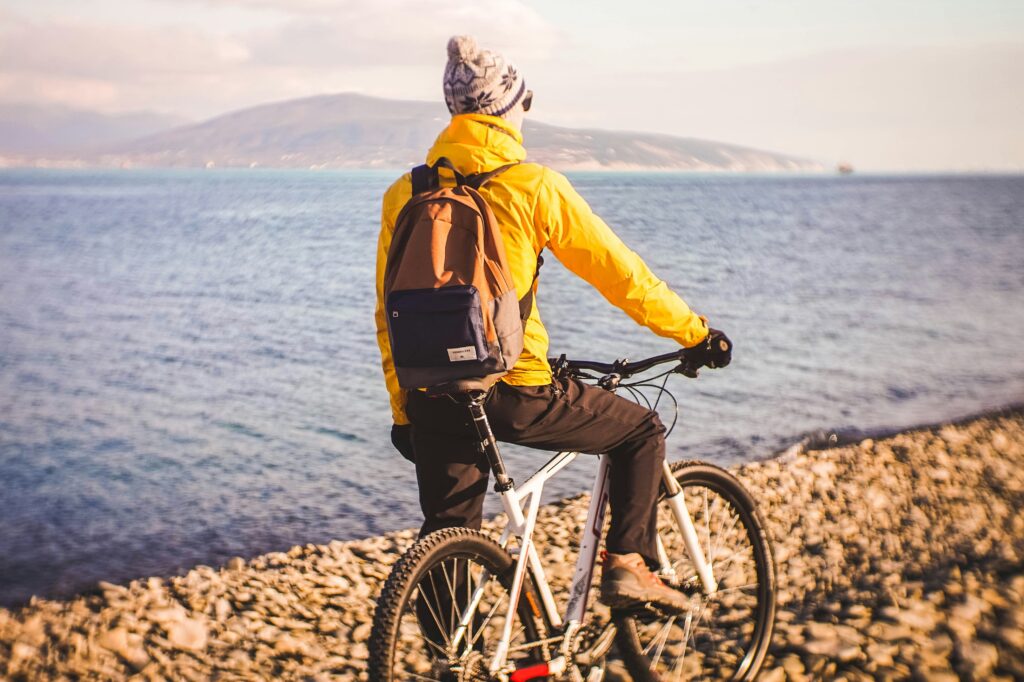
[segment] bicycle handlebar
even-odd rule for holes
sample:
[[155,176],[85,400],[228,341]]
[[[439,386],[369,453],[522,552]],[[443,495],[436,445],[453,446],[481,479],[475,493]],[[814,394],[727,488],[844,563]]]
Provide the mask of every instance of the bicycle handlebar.
[[627,359],[619,359],[612,363],[583,360],[567,360],[564,355],[559,358],[549,358],[550,365],[557,371],[559,367],[571,370],[588,370],[598,372],[605,375],[615,374],[624,379],[646,371],[658,365],[673,362],[680,362],[679,367],[671,371],[680,373],[690,377],[696,377],[701,365],[688,358],[687,349],[683,348],[676,351],[633,362]]

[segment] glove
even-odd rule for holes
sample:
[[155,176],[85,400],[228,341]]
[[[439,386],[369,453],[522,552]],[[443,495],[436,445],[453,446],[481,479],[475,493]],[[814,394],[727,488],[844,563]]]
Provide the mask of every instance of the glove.
[[694,363],[711,368],[721,368],[730,364],[733,344],[723,332],[709,327],[709,334],[705,339],[695,346],[686,350],[686,356]]
[[412,443],[412,424],[407,424],[403,425],[393,424],[391,431],[391,440],[393,445],[404,458],[409,461],[415,463],[415,458]]

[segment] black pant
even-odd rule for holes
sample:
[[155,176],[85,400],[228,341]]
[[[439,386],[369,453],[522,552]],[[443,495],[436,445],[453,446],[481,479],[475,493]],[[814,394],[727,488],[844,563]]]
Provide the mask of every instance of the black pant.
[[[641,553],[651,566],[657,564],[656,537],[656,503],[664,458],[664,428],[656,412],[604,390],[575,380],[563,379],[552,385],[532,387],[512,386],[499,381],[489,393],[485,410],[497,440],[553,451],[569,450],[610,456],[609,500],[611,508],[611,524],[605,547],[612,553]],[[483,502],[490,472],[486,457],[477,450],[478,438],[466,408],[447,397],[429,397],[421,391],[411,391],[406,409],[412,424],[420,502],[425,519],[420,536],[442,528],[457,526],[481,528]]]

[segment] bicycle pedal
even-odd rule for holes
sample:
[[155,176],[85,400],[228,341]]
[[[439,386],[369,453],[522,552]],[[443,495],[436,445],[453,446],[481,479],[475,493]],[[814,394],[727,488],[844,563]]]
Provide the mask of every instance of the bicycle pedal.
[[644,602],[625,607],[613,609],[613,611],[621,615],[625,615],[641,619],[659,619],[672,616],[679,616],[682,612],[668,608],[661,607],[651,602]]

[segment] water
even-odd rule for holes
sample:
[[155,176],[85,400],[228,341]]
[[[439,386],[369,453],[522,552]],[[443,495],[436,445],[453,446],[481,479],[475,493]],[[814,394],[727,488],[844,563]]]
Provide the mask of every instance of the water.
[[[373,330],[373,272],[380,195],[394,174],[373,172],[169,171],[96,172],[0,171],[0,603],[16,604],[32,594],[61,595],[87,588],[98,579],[124,580],[311,542],[357,537],[419,524],[413,471],[388,444],[390,418]],[[575,174],[572,180],[595,208],[685,299],[733,337],[737,351],[731,368],[672,383],[680,403],[680,425],[669,444],[670,458],[698,456],[725,464],[765,456],[816,429],[898,427],[948,418],[1024,399],[1024,176],[780,177],[604,174]],[[554,352],[603,360],[666,352],[673,346],[638,327],[549,257],[543,271],[539,306],[552,334]],[[588,488],[593,462],[581,462],[558,478],[550,497]],[[543,456],[507,449],[512,472],[521,479]]]

